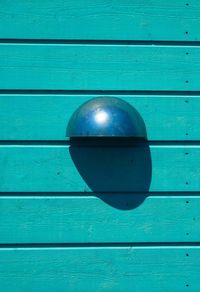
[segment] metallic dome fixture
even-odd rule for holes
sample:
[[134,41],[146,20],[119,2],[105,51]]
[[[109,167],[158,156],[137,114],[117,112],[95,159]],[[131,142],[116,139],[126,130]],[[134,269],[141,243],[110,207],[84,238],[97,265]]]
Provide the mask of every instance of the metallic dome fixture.
[[72,138],[100,137],[114,137],[142,139],[146,139],[146,131],[144,123],[142,119],[136,109],[128,103],[123,100],[119,98],[113,97],[96,97],[86,102],[79,107],[74,113],[70,119],[68,124],[66,136]]

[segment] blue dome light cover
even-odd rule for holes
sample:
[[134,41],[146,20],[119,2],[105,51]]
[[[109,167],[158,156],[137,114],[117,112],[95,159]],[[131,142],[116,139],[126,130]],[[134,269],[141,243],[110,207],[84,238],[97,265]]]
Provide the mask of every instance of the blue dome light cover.
[[86,102],[79,107],[73,114],[69,121],[67,128],[66,136],[70,138],[105,137],[133,138],[141,140],[146,140],[146,130],[144,122],[140,115],[135,108],[125,101],[119,98],[113,97],[96,97]]

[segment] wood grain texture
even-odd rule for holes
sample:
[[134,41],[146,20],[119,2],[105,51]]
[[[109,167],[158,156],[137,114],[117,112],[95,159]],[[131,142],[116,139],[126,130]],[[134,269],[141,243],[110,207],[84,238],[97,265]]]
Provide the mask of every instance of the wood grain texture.
[[180,0],[165,2],[161,0],[148,1],[142,0],[125,0],[121,1],[117,0],[111,2],[104,0],[96,0],[95,3],[91,0],[80,0],[76,1],[70,0],[51,0],[46,1],[41,4],[40,0],[29,1],[23,0],[19,1],[1,0],[0,7],[1,14],[0,21],[0,38],[41,39],[74,39],[95,40],[99,39],[108,40],[181,40],[200,40],[199,25],[200,4],[198,0],[192,0],[187,3],[187,1]]
[[[69,120],[73,113],[81,104],[99,95],[60,95],[56,94],[48,95],[38,95],[2,94],[0,97],[0,140],[66,140],[66,130]],[[157,96],[149,95],[144,96],[140,95],[113,95],[123,99],[128,102],[137,109],[144,121],[146,126],[147,134],[149,140],[157,140],[161,141],[170,140],[200,140],[200,130],[199,132],[200,120],[199,116],[200,108],[200,96],[167,96],[161,95]]]
[[151,290],[156,292],[171,291],[181,292],[190,290],[194,292],[199,292],[199,278],[200,268],[199,263],[200,249],[193,247],[155,247],[131,247],[72,248],[7,248],[0,250],[0,285],[5,292],[13,291],[18,292],[24,291],[37,292],[90,291],[125,291],[133,291],[138,292]]
[[61,197],[58,193],[53,196],[44,195],[39,197],[34,195],[24,197],[20,196],[14,197],[8,197],[1,195],[0,200],[0,244],[45,243],[88,243],[139,242],[172,242],[196,242],[200,241],[200,223],[198,217],[200,206],[200,197],[188,193],[183,196],[176,196],[168,192],[167,194],[159,196],[145,196],[141,194],[106,194],[100,197],[79,195],[80,196],[70,196]]
[[136,46],[132,45],[95,45],[43,44],[0,44],[0,70],[1,74],[0,83],[0,89],[64,90],[174,90],[191,91],[200,90],[199,76],[200,68],[200,47],[196,46],[148,46],[140,45]]
[[93,146],[89,147],[57,145],[41,145],[25,146],[15,145],[7,146],[1,145],[0,150],[0,192],[6,192],[94,192],[98,193],[105,192],[125,192],[172,191],[199,191],[200,187],[200,171],[199,167],[200,161],[200,146],[168,146],[153,145],[143,144],[143,145],[127,147],[95,147]]

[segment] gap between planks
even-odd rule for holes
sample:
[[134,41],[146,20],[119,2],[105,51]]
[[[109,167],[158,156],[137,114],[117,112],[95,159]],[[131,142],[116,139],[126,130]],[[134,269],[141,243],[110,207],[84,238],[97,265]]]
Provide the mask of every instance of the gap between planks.
[[[36,199],[34,198],[43,199],[49,199],[70,198],[87,198],[89,197],[94,199],[98,199],[95,194],[96,193],[88,192],[73,192],[75,193],[69,192],[17,192],[0,192],[0,200],[9,198],[10,199]],[[186,191],[188,192],[147,192],[149,193],[141,192],[123,192],[125,193],[119,192],[101,192],[101,194],[108,195],[112,195],[116,196],[118,195],[129,194],[133,196],[144,195],[148,196],[146,197],[165,199],[166,197],[177,198],[190,199],[200,197],[200,192],[190,192]]]
[[145,40],[102,40],[104,39],[98,40],[90,40],[78,39],[80,40],[74,39],[23,39],[5,38],[1,38],[0,40],[0,44],[25,44],[30,45],[28,44],[33,44],[37,45],[38,44],[53,45],[58,44],[63,45],[67,44],[68,45],[75,45],[73,44],[82,45],[119,45],[144,46],[200,46],[200,41],[173,41]]
[[184,97],[182,96],[199,97],[200,95],[200,91],[189,91],[183,90],[185,91],[164,90],[160,91],[159,89],[158,91],[152,90],[54,90],[44,89],[40,90],[34,89],[0,89],[0,95],[54,95],[93,95],[103,95],[101,96],[110,95],[115,95],[119,96],[130,95],[134,95],[142,96],[158,96],[161,98],[166,96],[179,96]]
[[114,248],[118,249],[119,248],[123,248],[128,249],[126,248],[143,249],[150,248],[154,249],[167,248],[200,248],[200,242],[146,242],[148,243],[140,242],[135,243],[131,242],[122,242],[120,243],[116,242],[113,242],[109,243],[55,243],[42,243],[10,244],[0,244],[0,249],[42,249],[55,249],[53,248],[65,249],[69,248],[70,249],[77,249],[82,248],[80,249],[86,248],[84,249],[97,248],[109,248],[113,249]]
[[56,141],[52,140],[51,141],[45,140],[3,140],[0,141],[0,147],[56,147],[68,147],[72,145],[75,146],[79,146],[86,147],[90,146],[101,147],[138,147],[148,144],[150,147],[155,148],[157,147],[162,148],[168,147],[177,148],[181,147],[198,148],[200,147],[200,140],[182,140],[174,141],[176,140],[170,141],[152,141],[154,140],[146,141],[137,141],[126,139],[115,140],[114,138],[112,142],[112,139],[108,144],[108,141],[104,142],[103,140],[98,140],[100,141],[94,139],[90,142],[87,138],[81,141],[60,140]]

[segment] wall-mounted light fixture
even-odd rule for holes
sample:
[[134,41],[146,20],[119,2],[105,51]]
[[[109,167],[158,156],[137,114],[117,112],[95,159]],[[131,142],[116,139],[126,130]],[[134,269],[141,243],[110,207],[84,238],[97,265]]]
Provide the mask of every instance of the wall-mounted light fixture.
[[73,114],[69,121],[67,129],[67,137],[74,138],[101,137],[116,137],[123,138],[146,139],[146,131],[144,123],[142,119],[136,109],[128,103],[123,100],[119,98],[113,97],[98,97],[90,100],[86,102],[77,109]]

